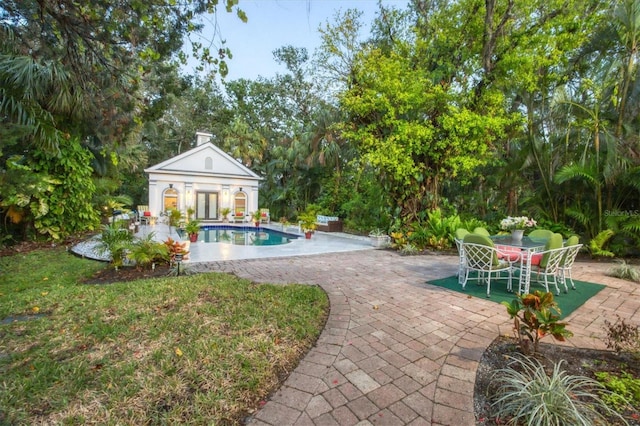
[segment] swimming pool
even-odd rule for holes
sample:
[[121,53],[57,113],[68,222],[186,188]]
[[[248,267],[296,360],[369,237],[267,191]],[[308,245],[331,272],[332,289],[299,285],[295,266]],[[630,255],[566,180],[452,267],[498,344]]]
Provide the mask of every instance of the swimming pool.
[[292,240],[298,238],[297,236],[280,232],[275,230],[258,227],[247,227],[216,225],[208,225],[202,227],[198,235],[198,242],[227,244],[249,246],[269,246],[287,244]]

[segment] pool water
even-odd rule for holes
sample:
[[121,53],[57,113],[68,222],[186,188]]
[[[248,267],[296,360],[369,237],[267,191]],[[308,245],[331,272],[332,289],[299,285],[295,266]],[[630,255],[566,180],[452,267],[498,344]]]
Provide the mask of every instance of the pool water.
[[269,229],[257,227],[214,226],[203,226],[198,237],[198,242],[215,243],[250,246],[267,246],[287,244],[293,239],[299,238],[297,236],[276,231]]

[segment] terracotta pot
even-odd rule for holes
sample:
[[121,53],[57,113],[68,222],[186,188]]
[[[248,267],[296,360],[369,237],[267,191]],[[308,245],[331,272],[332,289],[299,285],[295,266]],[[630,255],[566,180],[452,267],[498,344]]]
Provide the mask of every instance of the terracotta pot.
[[311,231],[307,231],[309,232],[305,232],[305,239],[311,239],[312,233]]
[[197,233],[193,233],[189,235],[190,242],[197,242],[198,238],[198,234]]

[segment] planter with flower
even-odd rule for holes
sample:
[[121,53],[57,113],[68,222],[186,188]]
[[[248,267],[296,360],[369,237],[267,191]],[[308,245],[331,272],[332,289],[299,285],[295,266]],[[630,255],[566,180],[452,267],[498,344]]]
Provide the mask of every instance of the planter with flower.
[[188,234],[190,242],[197,242],[200,229],[200,221],[194,219],[187,223],[185,227],[185,232]]
[[526,216],[515,217],[509,216],[502,220],[500,224],[501,229],[506,230],[511,232],[512,239],[515,241],[521,241],[524,234],[524,230],[527,228],[536,227],[536,221]]
[[231,209],[228,207],[224,207],[220,209],[220,213],[222,217],[222,221],[225,223],[227,223],[229,221],[228,216],[231,212]]
[[378,248],[385,248],[390,246],[391,239],[382,229],[376,228],[369,233],[369,238],[371,243],[373,247]]
[[256,227],[258,227],[260,226],[261,218],[261,212],[258,210],[257,210],[252,213],[251,214],[252,219]]

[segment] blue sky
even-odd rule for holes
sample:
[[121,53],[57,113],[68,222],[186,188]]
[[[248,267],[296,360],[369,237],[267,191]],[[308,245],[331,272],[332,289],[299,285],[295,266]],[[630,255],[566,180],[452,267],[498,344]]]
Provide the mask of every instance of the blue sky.
[[[378,5],[377,0],[239,0],[239,7],[248,15],[248,23],[243,23],[233,14],[222,12],[216,15],[221,38],[225,40],[233,55],[233,59],[228,61],[229,69],[228,81],[243,78],[254,80],[259,76],[270,78],[285,71],[284,67],[279,65],[274,61],[272,51],[283,46],[306,47],[310,56],[321,41],[317,28],[328,21],[333,23],[336,10],[358,9],[363,11],[362,21],[366,27],[374,20]],[[401,9],[406,7],[408,0],[384,0],[383,5],[391,5]]]

